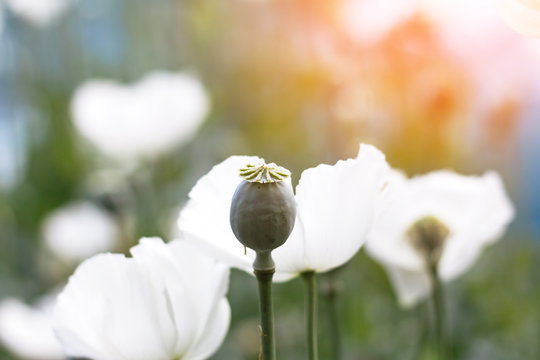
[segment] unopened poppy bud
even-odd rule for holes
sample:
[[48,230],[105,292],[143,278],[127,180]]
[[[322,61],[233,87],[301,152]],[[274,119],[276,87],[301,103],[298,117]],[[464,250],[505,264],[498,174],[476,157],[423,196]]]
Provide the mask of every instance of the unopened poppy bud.
[[280,167],[273,163],[269,164],[261,163],[254,165],[248,165],[240,170],[240,176],[245,180],[240,183],[235,192],[232,201],[230,213],[230,221],[233,232],[238,240],[245,246],[258,252],[269,252],[285,243],[293,229],[296,215],[296,209],[295,200],[290,180],[290,173],[287,169]]

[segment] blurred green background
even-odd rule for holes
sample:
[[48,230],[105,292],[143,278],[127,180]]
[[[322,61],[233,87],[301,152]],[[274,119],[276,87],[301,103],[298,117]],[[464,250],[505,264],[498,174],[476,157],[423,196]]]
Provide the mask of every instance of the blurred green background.
[[[468,174],[494,169],[501,172],[519,214],[504,239],[484,253],[474,269],[448,287],[451,349],[455,359],[540,359],[540,241],[540,65],[540,43],[512,33],[493,15],[462,19],[456,14],[443,18],[425,15],[411,3],[409,12],[396,15],[394,11],[372,8],[382,20],[370,27],[370,0],[356,0],[364,6],[355,8],[353,0],[82,0],[74,2],[53,22],[39,26],[17,14],[3,2],[0,38],[0,298],[17,297],[30,302],[63,283],[76,265],[60,263],[43,247],[41,225],[48,213],[74,200],[88,200],[108,210],[122,226],[122,242],[116,250],[125,251],[141,236],[159,235],[171,241],[176,217],[195,181],[215,164],[234,154],[257,155],[291,169],[296,183],[302,169],[355,156],[360,142],[370,142],[384,151],[391,165],[404,169],[411,175],[447,167]],[[194,73],[206,87],[213,106],[194,139],[161,156],[141,162],[113,189],[89,185],[88,179],[101,169],[119,166],[103,157],[76,132],[69,111],[74,90],[86,80],[100,77],[130,84],[154,69]],[[361,252],[341,270],[318,279],[322,293],[330,275],[341,285],[336,301],[345,359],[430,359],[430,349],[421,345],[428,310],[424,304],[413,310],[399,310],[387,278],[380,266]],[[224,345],[211,359],[255,359],[258,353],[256,284],[248,275],[233,270],[229,294],[234,319]],[[283,359],[303,359],[303,296],[301,280],[275,285],[275,296],[278,356]],[[329,308],[323,297],[320,302],[320,335],[321,359],[331,359]],[[0,349],[0,359],[16,359],[6,350]],[[469,14],[464,1],[456,1],[456,8]]]

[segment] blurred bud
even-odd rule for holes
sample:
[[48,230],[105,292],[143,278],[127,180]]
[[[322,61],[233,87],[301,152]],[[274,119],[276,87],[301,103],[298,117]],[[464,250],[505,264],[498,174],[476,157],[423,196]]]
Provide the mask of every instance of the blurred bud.
[[413,224],[407,232],[407,234],[411,243],[423,256],[429,266],[437,265],[440,259],[447,238],[449,234],[449,229],[443,223],[433,216],[426,216]]
[[270,164],[261,163],[254,165],[248,165],[240,170],[240,175],[244,180],[238,186],[233,196],[230,212],[230,222],[233,232],[238,240],[245,246],[258,252],[264,252],[271,251],[284,244],[292,231],[295,222],[296,212],[295,200],[290,179],[289,171],[272,163]]
[[89,202],[81,201],[77,201],[66,205],[48,214],[43,223],[42,231],[45,244],[56,256],[69,262],[78,262],[96,254],[114,249],[117,243],[119,234],[119,228],[114,217],[107,211],[101,207]]

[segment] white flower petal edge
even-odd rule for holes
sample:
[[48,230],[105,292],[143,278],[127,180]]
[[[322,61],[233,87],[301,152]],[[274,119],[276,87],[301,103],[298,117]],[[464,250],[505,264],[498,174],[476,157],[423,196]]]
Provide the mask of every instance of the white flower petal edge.
[[507,25],[523,35],[534,37],[540,37],[540,1],[536,0],[494,0],[498,11],[500,15]]
[[74,125],[81,135],[109,157],[123,161],[157,156],[187,142],[193,137],[209,111],[210,101],[202,83],[194,77],[185,73],[170,73],[162,71],[153,71],[134,84],[124,85],[108,80],[91,80],[79,86],[72,97],[71,109]]
[[52,308],[56,294],[48,295],[38,303],[35,307],[29,306],[17,299],[12,298],[4,300],[0,303],[0,341],[5,347],[18,356],[25,359],[46,360],[60,360],[64,359],[63,352],[59,342],[55,337],[52,326]]
[[127,258],[119,254],[102,254],[87,260],[80,265],[59,297],[54,312],[56,334],[61,341],[68,356],[91,358],[97,360],[121,359],[130,360],[146,359],[165,360],[176,358],[187,360],[203,359],[211,355],[222,342],[230,323],[230,309],[225,298],[228,282],[228,267],[201,253],[186,242],[173,242],[165,245],[159,238],[141,239],[139,245],[131,249],[133,258]]
[[478,258],[484,247],[497,241],[503,236],[509,223],[513,220],[515,213],[513,206],[505,190],[501,177],[496,172],[489,172],[477,179],[476,186],[480,189],[476,199],[467,212],[470,216],[459,225],[463,227],[463,237],[456,235],[454,241],[449,240],[442,257],[439,267],[440,275],[443,280],[451,280],[459,276],[469,269]]
[[364,243],[377,213],[377,204],[382,198],[385,185],[388,179],[389,167],[383,154],[373,146],[361,144],[357,158],[338,162],[332,166],[324,164],[304,171],[296,190],[298,220],[297,227],[301,227],[283,246],[275,250],[276,268],[294,273],[309,271],[324,272],[343,264],[352,258]]
[[431,280],[426,271],[413,271],[389,265],[383,265],[388,273],[391,283],[398,295],[398,301],[400,305],[405,308],[411,307],[421,300],[429,296],[431,289]]
[[[394,188],[387,205],[369,236],[366,246],[367,253],[382,263],[388,270],[402,304],[412,304],[431,293],[431,284],[425,281],[426,268],[423,258],[409,242],[406,231],[418,220],[426,216],[434,216],[449,228],[450,232],[445,244],[438,267],[439,275],[443,281],[449,281],[462,274],[472,266],[486,245],[491,244],[502,236],[515,213],[498,174],[490,171],[481,177],[460,175],[447,171],[438,171],[404,181],[398,187]],[[400,270],[405,274],[397,274]]]

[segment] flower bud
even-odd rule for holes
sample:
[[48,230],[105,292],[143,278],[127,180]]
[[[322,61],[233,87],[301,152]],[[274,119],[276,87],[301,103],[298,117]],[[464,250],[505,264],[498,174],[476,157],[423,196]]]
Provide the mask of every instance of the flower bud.
[[248,165],[240,171],[240,175],[245,180],[240,183],[235,192],[232,201],[230,213],[230,221],[233,232],[238,240],[245,246],[259,252],[268,252],[284,244],[294,227],[296,212],[295,200],[291,184],[287,179],[291,176],[289,171],[272,163],[268,164]]

